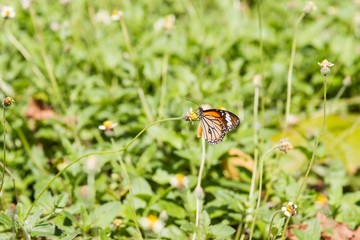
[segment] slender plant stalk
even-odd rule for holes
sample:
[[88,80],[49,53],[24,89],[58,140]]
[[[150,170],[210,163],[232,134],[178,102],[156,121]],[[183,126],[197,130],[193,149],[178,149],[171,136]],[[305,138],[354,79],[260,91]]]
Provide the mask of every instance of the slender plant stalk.
[[127,50],[130,56],[130,60],[134,67],[135,67],[135,71],[134,75],[136,82],[136,86],[138,94],[146,115],[149,121],[149,122],[153,122],[154,118],[152,114],[143,89],[141,87],[138,70],[137,71],[135,57],[133,53],[130,39],[128,31],[125,22],[122,17],[121,19],[120,17],[120,23],[123,34],[124,35],[125,43]]
[[160,103],[159,110],[158,114],[160,118],[163,116],[164,112],[166,93],[167,77],[168,73],[169,57],[168,40],[169,40],[167,35],[166,37],[166,42],[164,51],[164,55],[162,69],[162,79],[161,90]]
[[[308,176],[311,170],[311,168],[313,164],[316,152],[320,139],[324,132],[326,123],[326,99],[327,85],[326,76],[324,76],[324,102],[323,100],[324,107],[324,111],[323,122],[321,130],[316,140],[315,145],[310,162],[309,166],[307,170],[301,185],[295,199],[294,203],[295,205],[300,195],[301,191]],[[286,222],[282,236],[282,240],[285,238],[285,234],[286,232],[287,226],[290,220],[290,218],[289,216]]]
[[263,85],[265,84],[264,79],[264,73],[263,54],[263,46],[262,27],[262,22],[261,5],[262,1],[259,1],[257,8],[258,13],[259,25],[259,40],[260,46],[259,44],[260,58],[260,70],[262,82],[261,91],[261,104],[260,102],[261,107],[260,112],[261,110],[261,122],[260,143],[260,148],[261,152],[263,151],[264,143],[264,127],[265,123],[264,119],[265,105],[265,91]]
[[[115,151],[118,159],[120,163],[121,167],[126,179],[129,191],[130,205],[131,211],[132,209],[133,220],[135,224],[135,229],[136,227],[138,237],[142,240],[143,239],[142,236],[138,223],[137,218],[135,207],[134,198],[132,187],[129,175],[126,168],[125,164],[122,157],[120,155],[118,151]],[[116,147],[116,146],[113,138],[111,138],[111,140],[114,150]]]
[[[202,141],[202,154],[200,167],[198,175],[198,179],[196,189],[195,187],[195,191],[196,193],[197,189],[201,188],[201,184],[202,176],[204,168],[206,155],[206,150],[205,139],[203,136]],[[196,218],[195,225],[198,230],[198,234],[200,233],[198,227],[199,229],[200,220],[200,216],[202,205],[202,198],[201,200],[199,196],[196,196]],[[195,240],[196,236],[196,232],[195,231],[192,239]]]
[[5,177],[6,159],[6,117],[5,119],[6,115],[5,116],[6,108],[4,104],[3,106],[3,139],[3,160],[1,174],[0,193],[2,190],[3,186]]
[[251,240],[253,235],[253,232],[255,224],[258,211],[260,204],[261,199],[262,183],[263,165],[264,159],[275,150],[278,146],[278,144],[276,144],[263,155],[260,161],[259,171],[260,169],[259,176],[259,186],[257,203],[251,226],[251,230],[249,240]]
[[51,66],[50,60],[46,52],[45,45],[42,34],[42,30],[38,24],[36,15],[35,11],[31,5],[29,9],[31,17],[34,27],[34,29],[39,40],[41,49],[41,54],[49,77],[52,85],[53,91],[64,114],[65,113],[67,108],[64,99],[63,99],[58,86],[57,81],[54,74],[52,64]]
[[[18,195],[18,193],[15,182],[15,178],[14,176],[9,169],[5,167],[5,171],[8,173],[11,178],[13,182],[14,191],[17,204],[19,202],[20,202]],[[4,167],[3,163],[0,162],[1,167]]]
[[[26,49],[16,38],[10,31],[6,26],[5,29],[6,35],[10,42],[22,55],[25,59],[27,61],[32,64],[32,69],[35,75],[45,83],[47,80],[46,78],[36,64],[35,64],[33,59],[30,54]],[[35,84],[37,84],[35,80]]]
[[17,220],[15,220],[16,222],[20,227],[24,233],[26,240],[31,240],[31,236],[30,235],[22,224]]
[[293,39],[291,54],[290,62],[289,67],[288,73],[287,88],[287,95],[286,108],[285,123],[283,132],[283,136],[284,136],[288,127],[288,120],[287,122],[290,112],[291,100],[292,80],[292,76],[294,61],[296,49],[296,43],[298,31],[299,24],[300,24],[305,15],[305,13],[302,13],[298,19],[296,23],[295,28]]
[[176,118],[170,118],[159,120],[150,124],[140,131],[126,146],[121,149],[114,151],[100,151],[87,154],[80,157],[70,163],[60,171],[54,176],[40,193],[32,204],[25,217],[25,219],[28,217],[31,211],[38,201],[43,194],[50,186],[56,179],[59,176],[74,164],[78,162],[82,159],[93,155],[100,154],[110,154],[124,151],[125,150],[138,138],[150,127],[156,124],[163,122],[177,120],[181,120],[182,118],[183,117],[178,117]]
[[256,183],[257,170],[258,160],[259,149],[258,148],[258,128],[257,130],[258,122],[258,113],[259,97],[259,93],[260,89],[259,86],[255,86],[254,103],[254,110],[253,108],[254,116],[254,122],[253,120],[254,128],[254,140],[253,138],[255,148],[254,151],[254,167],[252,177],[250,190],[249,197],[250,201],[252,199]]
[[269,230],[268,231],[268,235],[267,240],[270,240],[271,233],[271,229],[275,218],[278,214],[282,212],[280,209],[279,211],[275,212],[271,220]]

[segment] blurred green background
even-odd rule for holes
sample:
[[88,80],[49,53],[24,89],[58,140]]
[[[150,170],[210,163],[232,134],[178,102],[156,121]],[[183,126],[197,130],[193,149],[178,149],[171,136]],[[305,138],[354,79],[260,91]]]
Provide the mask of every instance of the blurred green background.
[[[10,177],[6,176],[1,202],[2,212],[11,208],[10,204],[20,202],[17,206],[20,222],[25,221],[24,214],[40,191],[66,164],[87,153],[113,149],[110,139],[97,127],[107,120],[118,122],[114,137],[118,150],[124,146],[149,123],[166,117],[180,117],[191,108],[198,109],[197,105],[187,99],[216,108],[222,107],[240,116],[241,123],[238,129],[226,135],[223,142],[215,146],[207,145],[206,164],[203,185],[206,195],[204,206],[212,225],[221,224],[234,229],[221,237],[209,232],[208,238],[233,239],[239,223],[247,224],[251,203],[248,199],[251,177],[251,167],[254,150],[253,127],[260,125],[253,120],[254,89],[253,77],[261,73],[258,7],[257,1],[203,0],[94,1],[90,0],[54,1],[36,0],[25,10],[19,1],[2,1],[2,5],[12,4],[16,12],[16,18],[2,20],[2,33],[0,37],[0,81],[1,97],[11,96],[16,102],[6,110],[7,167],[14,176],[18,198]],[[359,105],[360,1],[314,1],[317,9],[306,15],[299,26],[293,75],[291,113],[294,120],[285,135],[296,148],[286,155],[273,156],[265,162],[264,202],[260,210],[254,238],[259,239],[265,235],[272,214],[295,196],[310,159],[316,137],[321,128],[323,80],[318,63],[325,59],[335,64],[328,79],[328,114],[326,132],[322,138],[309,184],[298,204],[302,208],[291,223],[297,224],[313,218],[317,210],[353,229],[360,224],[359,193]],[[191,192],[195,186],[201,155],[201,141],[196,137],[197,125],[182,121],[172,121],[153,126],[120,156],[126,161],[133,185],[138,218],[149,213],[157,214],[166,209],[169,216],[162,234],[164,239],[184,239],[192,234],[187,224],[194,221],[195,197]],[[33,210],[45,209],[33,228],[46,224],[43,231],[29,230],[32,236],[63,237],[80,232],[79,239],[102,238],[131,239],[135,230],[128,204],[127,184],[123,179],[120,166],[114,153],[85,159],[74,165],[56,180]],[[263,77],[262,81],[264,106],[263,142],[259,152],[265,151],[281,139],[286,99],[287,77],[295,23],[306,1],[261,1],[263,49]],[[186,193],[168,189],[171,176],[180,172],[190,177],[190,188]],[[154,29],[154,23],[170,14],[176,18],[172,31]],[[12,237],[11,228],[1,221],[0,230],[4,238]],[[111,15],[114,10],[122,10],[122,21],[111,21]],[[320,207],[314,203],[320,194],[328,200]],[[114,227],[113,218],[122,220],[120,227]],[[155,234],[144,231],[144,235],[151,239]],[[22,231],[18,228],[17,239],[22,237]],[[127,35],[132,49],[127,44]]]

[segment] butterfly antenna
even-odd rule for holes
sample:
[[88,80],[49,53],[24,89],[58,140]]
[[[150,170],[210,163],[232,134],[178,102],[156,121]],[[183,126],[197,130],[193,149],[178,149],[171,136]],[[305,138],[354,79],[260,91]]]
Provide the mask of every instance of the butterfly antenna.
[[195,104],[199,107],[200,107],[200,104],[199,103],[194,101],[194,100],[187,98],[186,100],[191,102]]

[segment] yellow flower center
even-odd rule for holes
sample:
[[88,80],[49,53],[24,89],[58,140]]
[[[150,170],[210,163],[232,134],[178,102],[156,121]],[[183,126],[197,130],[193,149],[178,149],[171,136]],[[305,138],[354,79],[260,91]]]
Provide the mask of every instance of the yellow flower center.
[[322,195],[318,195],[316,198],[316,202],[318,202],[322,204],[326,204],[327,203],[327,199],[326,196]]
[[109,128],[113,125],[113,121],[104,121],[103,124],[106,128]]
[[158,217],[154,215],[150,215],[147,217],[150,221],[150,227],[151,229],[153,225],[158,219]]
[[10,11],[8,10],[5,12],[6,16],[9,16],[10,15]]
[[183,185],[183,180],[185,176],[183,174],[179,173],[177,175],[176,173],[176,178],[179,184],[182,185]]

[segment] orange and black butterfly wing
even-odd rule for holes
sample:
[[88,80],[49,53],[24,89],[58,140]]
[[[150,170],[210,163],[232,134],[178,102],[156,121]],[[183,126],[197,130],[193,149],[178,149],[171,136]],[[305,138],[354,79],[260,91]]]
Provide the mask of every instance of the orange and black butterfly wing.
[[234,114],[230,112],[224,110],[214,109],[204,110],[201,108],[199,108],[200,124],[203,131],[204,132],[204,136],[208,143],[213,145],[221,142],[224,137],[226,133],[238,127],[240,123],[240,119]]
[[216,113],[214,114],[213,112],[209,112],[203,114],[200,119],[200,123],[202,130],[203,135],[204,133],[204,138],[206,139],[208,143],[212,145],[217,144],[222,141],[226,133],[225,128],[223,123],[220,119],[218,114]]

